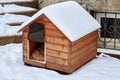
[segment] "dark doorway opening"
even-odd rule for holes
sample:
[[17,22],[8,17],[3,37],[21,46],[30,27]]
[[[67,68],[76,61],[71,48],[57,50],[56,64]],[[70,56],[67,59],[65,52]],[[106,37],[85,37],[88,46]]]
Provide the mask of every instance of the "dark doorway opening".
[[29,32],[28,36],[29,44],[29,57],[31,60],[44,61],[45,59],[45,55],[44,50],[45,52],[44,47],[44,25],[43,24],[34,22],[34,23],[29,26]]

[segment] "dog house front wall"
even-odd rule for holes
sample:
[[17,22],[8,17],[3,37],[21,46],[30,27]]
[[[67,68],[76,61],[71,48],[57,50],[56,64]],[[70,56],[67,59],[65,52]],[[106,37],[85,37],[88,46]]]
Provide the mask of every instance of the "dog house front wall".
[[45,26],[45,34],[46,48],[46,66],[47,68],[56,70],[64,72],[69,72],[69,58],[70,60],[69,56],[69,52],[70,54],[69,49],[70,44],[69,46],[70,41],[62,34],[63,33],[59,31],[54,24],[50,23],[47,23]]
[[[29,27],[28,27],[25,29],[24,30],[22,33],[22,37],[23,41],[22,39],[23,45],[23,60],[25,64],[29,64],[35,66],[41,67],[45,67],[45,64],[43,63],[38,62],[40,61],[31,60],[30,57],[30,51],[32,50],[29,50],[34,48],[34,42],[33,44],[32,42],[33,41],[29,41],[28,39]],[[32,43],[31,45],[30,43],[31,43]]]
[[36,61],[33,61],[29,59],[29,48],[32,47],[34,47],[34,45],[32,46],[30,43],[30,42],[27,37],[28,37],[29,31],[29,26],[25,29],[23,31],[23,59],[26,64],[29,64],[34,66],[45,67],[47,68],[56,70],[65,72],[69,72],[69,54],[68,56],[69,52],[69,43],[70,41],[55,27],[54,24],[48,22],[44,20],[45,21],[39,21],[39,20],[36,22],[44,22],[45,31],[44,35],[45,41],[45,46],[46,60],[46,64],[42,65],[42,64]]

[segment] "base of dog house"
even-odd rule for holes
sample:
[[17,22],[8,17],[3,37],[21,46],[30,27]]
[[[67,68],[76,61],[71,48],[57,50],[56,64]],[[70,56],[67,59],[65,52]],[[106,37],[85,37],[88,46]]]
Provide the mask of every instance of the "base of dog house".
[[[52,63],[46,62],[41,62],[34,60],[24,60],[24,64],[29,66],[36,67],[44,68],[49,70],[53,70],[61,74],[70,74],[75,71],[77,70],[82,66],[86,64],[87,63],[85,63],[82,61],[84,64],[83,64],[77,68],[76,67],[77,65],[72,66],[68,66],[58,65]],[[88,62],[95,58],[95,57],[92,58],[87,61]]]
[[[46,36],[46,40],[43,42],[39,42],[31,40],[28,40],[26,35],[23,38],[23,58],[24,62],[31,65],[45,68],[55,70],[62,72],[69,73],[71,73],[75,71],[79,68],[87,63],[95,57],[97,53],[97,31],[95,31],[87,35],[79,40],[76,41],[72,43],[66,39],[62,39],[58,37],[58,39],[55,37],[53,38]],[[24,31],[23,35],[27,34]],[[61,41],[60,43],[58,42]],[[66,44],[63,43],[65,42]]]
[[59,73],[59,74],[68,75],[69,73],[64,72],[52,69],[39,66],[35,66],[28,63],[24,63],[24,65],[31,67],[43,68],[49,70],[53,70]]
[[32,66],[45,68],[45,62],[41,62],[32,60],[24,60],[24,64]]

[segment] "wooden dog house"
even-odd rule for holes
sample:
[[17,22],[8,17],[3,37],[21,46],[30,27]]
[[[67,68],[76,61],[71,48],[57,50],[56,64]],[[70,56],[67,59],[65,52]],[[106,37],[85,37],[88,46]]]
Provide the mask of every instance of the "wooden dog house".
[[20,31],[24,32],[23,33],[23,59],[25,63],[30,64],[34,66],[37,66],[52,69],[68,73],[71,73],[95,57],[97,52],[97,36],[98,32],[97,30],[100,26],[98,22],[93,18],[92,18],[90,14],[85,11],[77,2],[73,1],[66,1],[68,2],[64,2],[60,3],[45,7],[33,16],[26,22],[21,25],[23,27]]

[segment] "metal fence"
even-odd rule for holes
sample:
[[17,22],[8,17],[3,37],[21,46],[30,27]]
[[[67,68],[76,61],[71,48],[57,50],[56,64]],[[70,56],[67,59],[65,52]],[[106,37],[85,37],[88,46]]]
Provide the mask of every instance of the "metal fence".
[[99,29],[98,42],[98,47],[101,48],[116,49],[114,50],[119,49],[120,51],[120,12],[107,12],[109,11],[105,12],[99,12],[95,11],[97,12],[94,11],[94,14],[92,14],[101,25],[101,28]]

